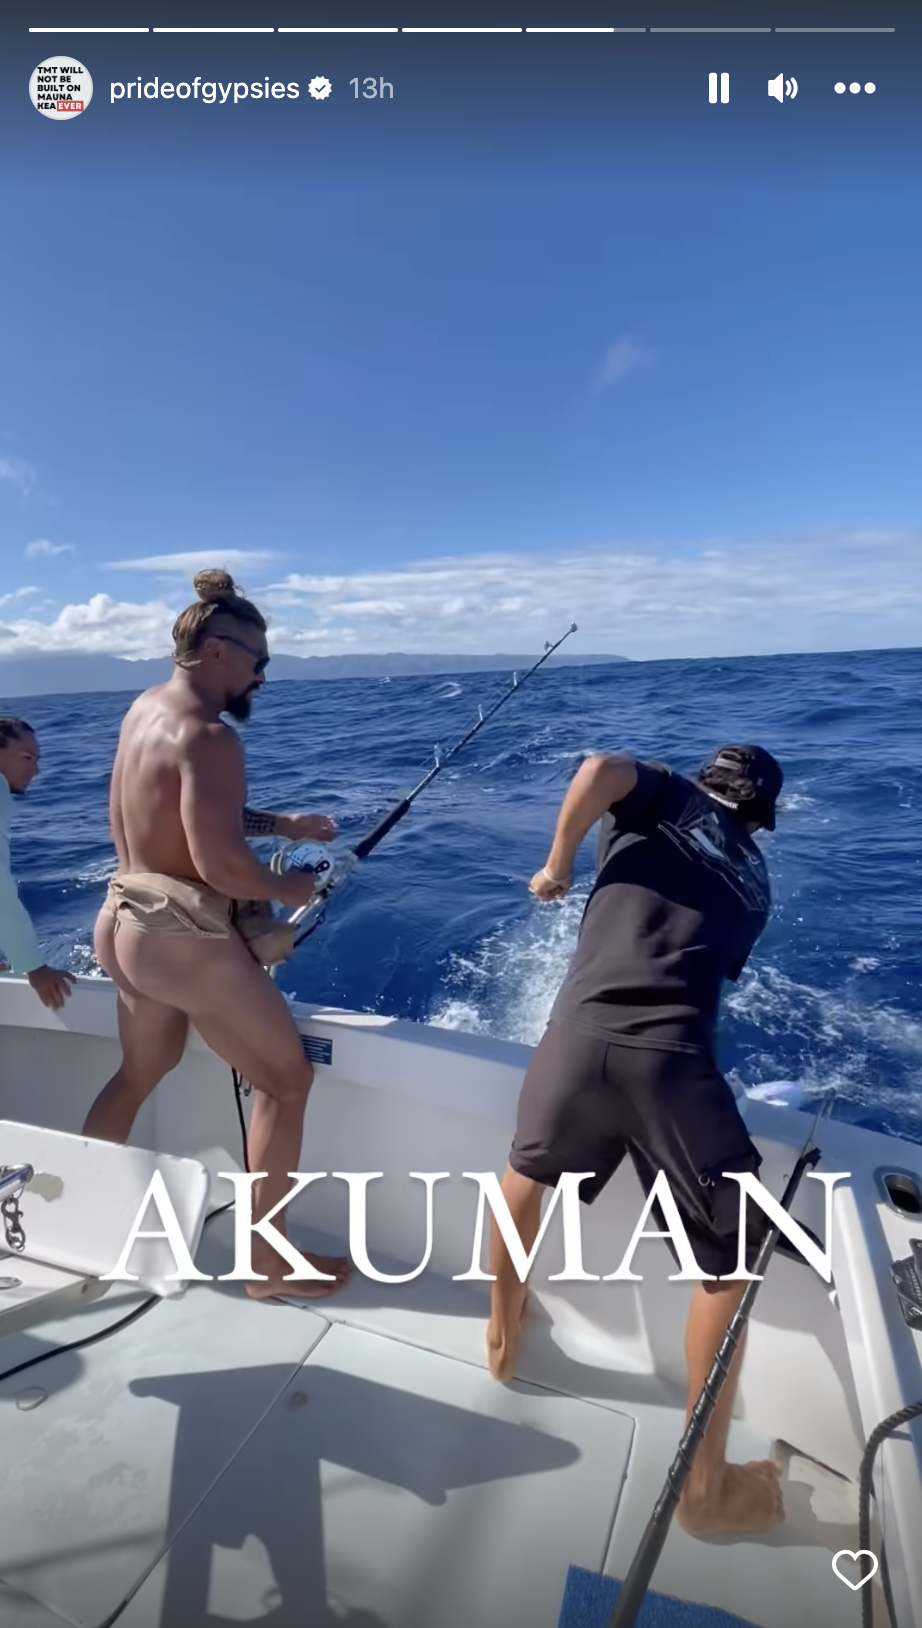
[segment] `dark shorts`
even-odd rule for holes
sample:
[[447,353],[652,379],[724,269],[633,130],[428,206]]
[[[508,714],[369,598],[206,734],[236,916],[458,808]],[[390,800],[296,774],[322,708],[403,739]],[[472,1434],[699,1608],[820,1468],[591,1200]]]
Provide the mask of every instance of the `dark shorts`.
[[[707,1055],[620,1045],[552,1021],[534,1052],[522,1087],[510,1163],[516,1172],[551,1187],[567,1172],[596,1172],[579,1186],[582,1200],[591,1204],[629,1153],[645,1193],[649,1192],[659,1171],[665,1172],[697,1261],[704,1273],[727,1277],[737,1271],[740,1184],[723,1178],[725,1170],[757,1172],[762,1160],[749,1136],[729,1085]],[[753,1203],[747,1205],[747,1262],[749,1269],[769,1223]],[[650,1225],[666,1230],[666,1221],[656,1203]]]

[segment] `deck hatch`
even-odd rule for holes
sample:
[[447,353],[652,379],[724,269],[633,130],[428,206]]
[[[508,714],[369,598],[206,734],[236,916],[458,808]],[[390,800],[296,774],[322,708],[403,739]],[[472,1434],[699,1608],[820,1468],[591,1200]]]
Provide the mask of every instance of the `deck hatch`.
[[625,1473],[635,1425],[628,1415],[521,1384],[499,1387],[481,1368],[352,1327],[331,1328],[119,1619],[118,1628],[161,1628],[161,1624],[269,1620],[283,1628],[354,1622],[376,1628],[471,1628],[471,1624],[529,1622],[529,1628],[554,1628],[569,1564],[601,1565]]

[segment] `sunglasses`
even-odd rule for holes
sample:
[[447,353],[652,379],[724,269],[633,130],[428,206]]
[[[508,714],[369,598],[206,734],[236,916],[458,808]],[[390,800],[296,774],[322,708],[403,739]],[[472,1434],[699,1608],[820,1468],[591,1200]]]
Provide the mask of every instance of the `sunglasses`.
[[254,674],[258,676],[264,673],[269,664],[270,659],[269,655],[262,655],[247,644],[231,635],[216,635],[223,642],[229,642],[245,652],[253,659],[254,667]]

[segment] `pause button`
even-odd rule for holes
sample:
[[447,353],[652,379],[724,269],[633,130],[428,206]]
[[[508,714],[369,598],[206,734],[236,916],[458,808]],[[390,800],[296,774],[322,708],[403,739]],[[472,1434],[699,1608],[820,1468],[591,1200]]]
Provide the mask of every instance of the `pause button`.
[[[710,103],[716,104],[718,99],[718,75],[715,71],[708,75],[709,92],[708,99]],[[724,72],[719,75],[720,83],[720,103],[729,103],[729,73]]]

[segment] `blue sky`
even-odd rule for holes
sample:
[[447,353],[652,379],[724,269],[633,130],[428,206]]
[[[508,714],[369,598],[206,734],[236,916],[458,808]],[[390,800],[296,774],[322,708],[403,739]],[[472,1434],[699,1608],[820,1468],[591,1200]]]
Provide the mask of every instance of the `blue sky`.
[[[922,594],[919,487],[920,227],[915,39],[655,39],[297,40],[82,39],[95,90],[88,112],[66,125],[41,118],[24,91],[34,63],[76,40],[31,38],[16,25],[0,134],[17,159],[3,183],[2,286],[8,321],[0,393],[0,655],[78,649],[137,656],[163,653],[197,565],[224,562],[272,616],[274,647],[308,655],[353,650],[528,650],[573,616],[584,649],[653,657],[917,644]],[[295,79],[301,97],[269,105],[110,101],[109,83],[153,79]],[[356,104],[348,79],[372,68],[395,85],[394,103]],[[731,70],[731,104],[707,105],[708,69]],[[798,75],[798,99],[779,106],[766,92],[775,71]],[[832,81],[857,75],[878,91],[836,97]],[[317,104],[305,92],[313,72],[333,80],[333,96]]]

